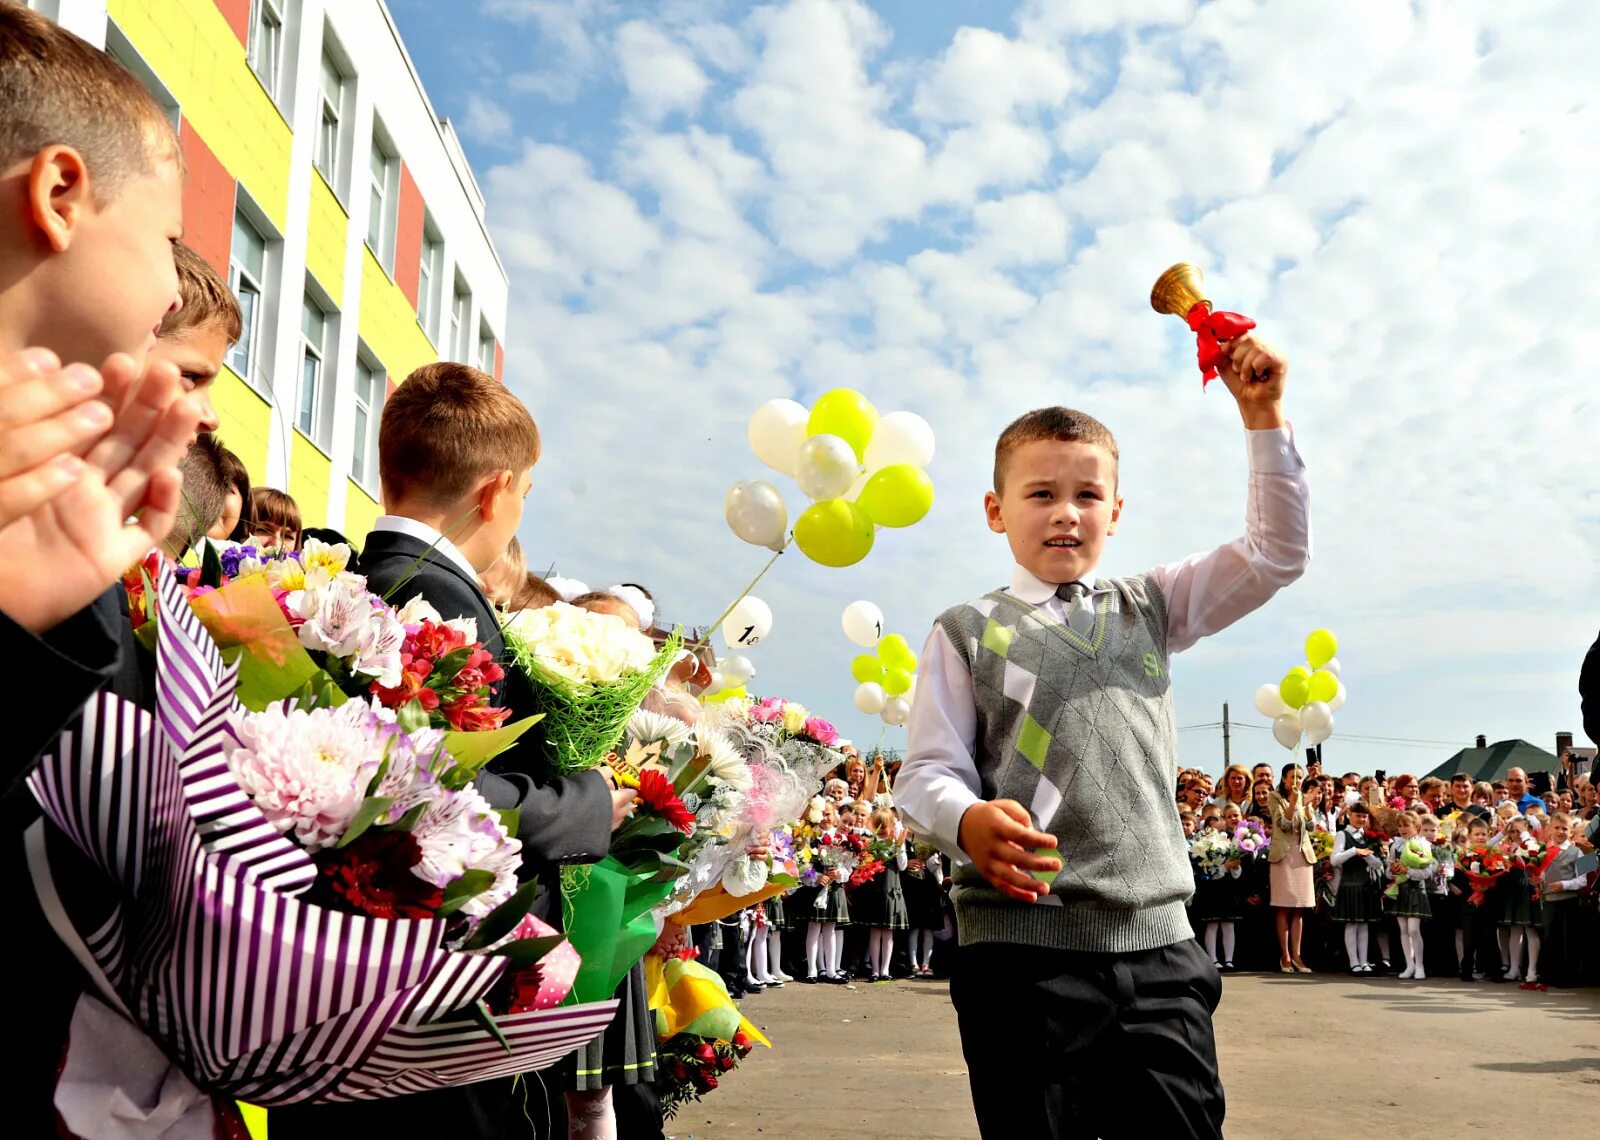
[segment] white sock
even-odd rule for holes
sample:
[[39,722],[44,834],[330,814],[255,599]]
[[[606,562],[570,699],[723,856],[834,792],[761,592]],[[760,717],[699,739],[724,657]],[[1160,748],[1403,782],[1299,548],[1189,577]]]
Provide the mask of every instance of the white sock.
[[1361,924],[1353,923],[1346,923],[1344,929],[1344,943],[1349,963],[1352,968],[1361,964],[1361,957],[1358,947],[1358,933],[1362,928]]
[[1368,924],[1356,924],[1357,932],[1357,951],[1359,963],[1363,966],[1370,966],[1369,949],[1369,940],[1371,928]]
[[1524,927],[1514,925],[1510,927],[1507,933],[1509,948],[1509,955],[1508,959],[1509,967],[1508,977],[1520,977],[1521,969]]
[[1404,920],[1407,925],[1410,945],[1409,954],[1409,960],[1414,973],[1423,973],[1424,959],[1424,948],[1420,917],[1411,917]]
[[748,972],[751,979],[760,984],[765,984],[774,980],[768,970],[768,946],[764,930],[757,929],[749,940],[750,952],[750,968]]
[[1393,957],[1391,940],[1387,929],[1379,929],[1376,933],[1381,959],[1392,962]]
[[1203,944],[1209,959],[1214,962],[1218,961],[1217,954],[1217,939],[1219,923],[1209,922],[1205,924],[1203,935]]
[[1528,948],[1527,955],[1527,980],[1532,981],[1538,978],[1538,963],[1541,946],[1541,935],[1539,929],[1533,926],[1528,926],[1524,928]]
[[931,968],[931,961],[935,946],[936,940],[936,931],[929,929],[923,931],[924,951],[923,963],[925,967]]
[[1507,927],[1500,927],[1496,933],[1502,966],[1509,969],[1510,963],[1510,940],[1511,930]]
[[823,927],[823,944],[824,970],[829,975],[835,975],[839,972],[839,968],[842,949],[842,933],[834,922],[824,922]]
[[782,980],[787,977],[782,968],[782,932],[775,929],[769,928],[766,933],[767,949],[767,966],[769,975],[775,979]]
[[817,976],[819,968],[820,942],[822,923],[816,921],[812,921],[807,923],[806,940],[807,974],[810,978]]
[[565,1093],[569,1118],[568,1133],[569,1140],[617,1140],[616,1122],[611,1097],[612,1091],[610,1086],[605,1086],[598,1090],[578,1092],[570,1091]]
[[1220,924],[1221,928],[1223,959],[1224,964],[1231,964],[1233,960],[1236,942],[1236,930],[1234,921],[1225,921]]

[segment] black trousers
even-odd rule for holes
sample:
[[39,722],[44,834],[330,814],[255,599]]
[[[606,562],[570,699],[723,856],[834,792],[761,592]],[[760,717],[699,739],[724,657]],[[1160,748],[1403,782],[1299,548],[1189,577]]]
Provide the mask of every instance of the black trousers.
[[1192,938],[1176,945],[1132,954],[1095,954],[1046,950],[1006,943],[982,943],[959,950],[951,983],[980,1133],[987,1140],[1058,1140],[1069,1137],[1221,1138],[1225,1110],[1211,1016],[1221,997],[1221,976]]
[[1565,987],[1577,985],[1579,978],[1579,959],[1574,929],[1576,916],[1581,905],[1576,899],[1552,904],[1547,895],[1543,908],[1543,938],[1538,963],[1539,978],[1550,985]]
[[1491,899],[1477,906],[1463,900],[1461,914],[1464,950],[1460,966],[1460,977],[1469,980],[1476,971],[1490,978],[1497,977],[1502,967],[1497,939],[1498,921],[1498,910]]

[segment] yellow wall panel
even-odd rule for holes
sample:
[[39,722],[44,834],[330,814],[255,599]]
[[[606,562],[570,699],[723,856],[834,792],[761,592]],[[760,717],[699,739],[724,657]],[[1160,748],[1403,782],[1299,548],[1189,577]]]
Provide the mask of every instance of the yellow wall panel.
[[358,548],[362,545],[374,522],[383,512],[383,508],[355,480],[348,480],[345,514],[341,530]]
[[291,131],[284,118],[249,67],[244,47],[213,0],[109,0],[107,12],[179,102],[183,114],[230,173],[241,182],[280,232],[286,219]]
[[311,182],[311,204],[306,258],[308,269],[336,304],[341,304],[344,293],[344,271],[348,225],[348,215],[319,172],[314,172]]
[[329,458],[296,430],[292,438],[288,493],[295,499],[300,510],[304,526],[322,527],[327,525],[331,464]]
[[212,388],[212,402],[220,418],[218,436],[225,446],[239,456],[250,474],[252,483],[264,482],[266,476],[271,419],[271,410],[267,400],[250,387],[229,368],[223,367]]
[[418,323],[415,311],[400,288],[393,283],[369,249],[364,249],[362,282],[359,318],[359,333],[363,341],[378,357],[391,379],[400,384],[415,368],[438,359],[437,353]]

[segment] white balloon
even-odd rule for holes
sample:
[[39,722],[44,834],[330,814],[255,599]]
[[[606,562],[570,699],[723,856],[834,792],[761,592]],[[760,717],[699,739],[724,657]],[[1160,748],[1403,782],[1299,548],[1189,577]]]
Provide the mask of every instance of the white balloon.
[[903,726],[909,718],[911,709],[909,704],[903,697],[896,696],[887,698],[881,714],[885,724],[896,727]]
[[721,634],[726,647],[731,651],[753,647],[770,634],[773,622],[771,609],[766,603],[753,596],[746,596],[730,611],[721,628]]
[[[1310,737],[1319,730],[1332,724],[1332,713],[1327,702],[1308,702],[1300,711],[1299,717],[1301,726]],[[1315,739],[1310,743],[1318,743]]]
[[1257,690],[1254,697],[1254,704],[1258,711],[1264,716],[1275,719],[1290,711],[1290,707],[1283,701],[1279,691],[1279,686],[1271,683],[1264,683]]
[[787,534],[787,509],[781,494],[772,483],[762,480],[745,480],[733,485],[725,496],[724,511],[726,521],[735,534],[744,541],[778,551],[784,547]]
[[871,472],[863,469],[853,483],[848,491],[843,497],[853,502],[857,501],[866,484],[870,480]]
[[874,648],[882,638],[884,627],[884,616],[880,608],[869,601],[859,600],[849,604],[843,611],[842,625],[845,636],[858,646],[869,649]]
[[935,449],[935,438],[932,428],[923,417],[907,411],[897,411],[886,414],[879,419],[865,453],[867,471],[875,471],[889,465],[904,464],[925,467],[932,461]]
[[1337,657],[1333,657],[1326,662],[1321,668],[1331,673],[1337,677],[1341,675],[1341,665]]
[[873,682],[867,682],[858,686],[854,696],[854,703],[858,710],[867,715],[877,715],[883,712],[887,698],[885,693],[880,684]]
[[795,476],[802,492],[815,502],[839,498],[851,489],[860,471],[854,450],[848,442],[838,436],[825,434],[808,437],[800,447]]
[[1286,749],[1293,750],[1298,746],[1303,734],[1298,714],[1292,711],[1276,718],[1273,725],[1273,734],[1278,743]]
[[764,404],[752,415],[748,429],[748,437],[751,448],[762,463],[791,477],[795,475],[799,449],[805,438],[809,416],[808,410],[797,402],[786,399],[775,399]]
[[1328,702],[1327,702],[1330,712],[1336,712],[1345,704],[1347,697],[1347,691],[1342,679],[1339,683],[1336,695]]
[[1330,713],[1326,724],[1313,731],[1308,730],[1307,741],[1310,745],[1319,745],[1332,736],[1334,731],[1334,718]]
[[727,658],[720,663],[721,672],[731,685],[736,687],[747,683],[755,677],[756,670],[753,664],[748,658],[740,655]]

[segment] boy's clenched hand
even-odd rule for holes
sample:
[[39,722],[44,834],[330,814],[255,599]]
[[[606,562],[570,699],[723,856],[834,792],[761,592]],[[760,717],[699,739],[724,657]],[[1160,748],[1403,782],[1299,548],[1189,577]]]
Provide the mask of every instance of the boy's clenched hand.
[[1288,368],[1286,358],[1279,352],[1249,332],[1224,345],[1227,354],[1219,366],[1219,375],[1235,398],[1246,428],[1250,430],[1265,430],[1284,427],[1287,422],[1281,409]]
[[1049,891],[1049,885],[1032,876],[1033,871],[1056,873],[1062,868],[1059,858],[1033,854],[1035,848],[1056,848],[1057,842],[1053,836],[1033,829],[1028,811],[1014,799],[978,802],[966,810],[960,821],[958,839],[960,846],[987,881],[1003,894],[1017,901],[1031,903]]

